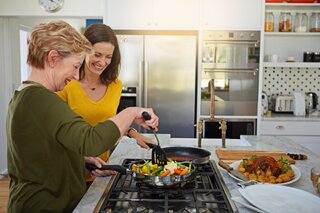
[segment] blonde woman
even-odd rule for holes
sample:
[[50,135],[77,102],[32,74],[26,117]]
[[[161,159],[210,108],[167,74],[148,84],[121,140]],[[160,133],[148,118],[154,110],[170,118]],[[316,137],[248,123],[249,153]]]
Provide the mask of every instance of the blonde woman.
[[[71,110],[69,106],[53,92],[62,90],[69,81],[78,79],[78,74],[86,53],[91,50],[91,44],[73,28],[64,21],[55,21],[35,27],[30,36],[27,62],[31,69],[31,73],[27,81],[23,82],[15,92],[9,105],[7,120],[8,158],[8,171],[10,178],[10,191],[8,205],[8,212],[71,212],[84,194],[86,189],[84,175],[85,168],[84,163],[84,156],[96,156],[113,147],[121,136],[125,134],[130,125],[134,122],[148,129],[148,126],[157,128],[158,118],[151,109],[136,108],[127,108],[120,113],[100,123],[93,127],[82,118]],[[144,111],[148,111],[151,115],[151,121],[144,121],[141,114]]]

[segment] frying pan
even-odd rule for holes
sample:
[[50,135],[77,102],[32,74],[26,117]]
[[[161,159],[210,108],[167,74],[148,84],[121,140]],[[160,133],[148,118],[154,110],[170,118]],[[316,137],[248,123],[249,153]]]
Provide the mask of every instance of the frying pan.
[[165,147],[167,148],[162,148],[165,152],[168,159],[179,160],[186,160],[194,162],[192,163],[198,165],[205,164],[209,162],[211,153],[208,151],[203,149],[191,147]]
[[132,174],[133,177],[137,180],[141,181],[141,182],[150,186],[157,187],[169,187],[184,183],[190,180],[191,179],[193,174],[196,169],[195,165],[191,164],[191,171],[185,175],[173,176],[153,176],[141,174],[136,172],[132,170],[131,169],[133,165],[139,163],[144,164],[145,162],[146,161],[142,160],[130,164],[128,168],[118,165],[104,165],[100,168],[96,167],[95,165],[86,163],[86,168],[90,171],[97,169],[102,170],[113,170],[118,172],[121,174]]

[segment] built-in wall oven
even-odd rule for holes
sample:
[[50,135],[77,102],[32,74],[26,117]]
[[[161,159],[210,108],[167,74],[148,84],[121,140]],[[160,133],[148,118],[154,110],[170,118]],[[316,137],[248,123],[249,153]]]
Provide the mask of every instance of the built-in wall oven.
[[[259,68],[260,46],[260,31],[221,31],[211,30],[203,32],[202,45],[202,66],[201,89],[201,116],[212,115],[210,114],[225,116],[253,116],[257,115]],[[214,103],[211,102],[211,97],[213,97]]]
[[123,87],[119,105],[117,111],[117,113],[128,107],[133,107],[137,106],[137,91],[136,87]]

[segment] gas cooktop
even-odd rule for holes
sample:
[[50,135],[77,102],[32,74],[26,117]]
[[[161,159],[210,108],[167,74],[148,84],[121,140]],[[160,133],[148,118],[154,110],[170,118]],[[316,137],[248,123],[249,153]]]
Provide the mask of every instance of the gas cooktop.
[[[133,213],[138,212],[146,213],[169,212],[182,212],[186,213],[191,212],[220,212],[225,213],[234,212],[238,212],[235,206],[233,205],[229,195],[225,191],[225,184],[221,177],[216,164],[214,160],[202,165],[198,165],[191,180],[169,188],[151,187],[133,178],[131,174],[122,175],[118,174],[112,184],[100,208],[99,212],[103,213],[116,212],[116,213],[125,212]],[[131,163],[141,160],[142,159],[125,159],[121,165],[128,168]]]

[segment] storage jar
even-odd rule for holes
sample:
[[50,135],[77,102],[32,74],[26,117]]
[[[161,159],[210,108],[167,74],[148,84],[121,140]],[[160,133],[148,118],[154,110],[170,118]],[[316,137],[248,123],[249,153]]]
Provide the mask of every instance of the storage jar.
[[266,12],[265,17],[265,23],[264,28],[265,32],[274,32],[274,16],[272,12]]
[[310,32],[320,32],[320,13],[318,12],[313,12],[311,16],[310,17]]
[[294,31],[297,32],[307,32],[307,24],[308,18],[306,13],[296,13],[295,20],[295,26]]
[[292,17],[290,12],[281,12],[279,19],[279,32],[291,32],[292,30]]

